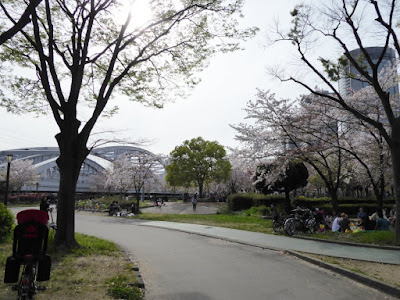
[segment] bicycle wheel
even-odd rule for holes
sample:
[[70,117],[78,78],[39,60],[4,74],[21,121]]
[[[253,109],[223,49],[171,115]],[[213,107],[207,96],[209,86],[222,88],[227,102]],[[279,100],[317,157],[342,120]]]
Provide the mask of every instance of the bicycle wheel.
[[307,221],[307,225],[306,226],[309,232],[309,233],[314,234],[317,230],[316,231],[316,226],[318,226],[315,221],[316,220],[312,219]]
[[273,221],[273,231],[277,233],[279,233],[283,228],[283,226],[281,222]]
[[36,289],[34,280],[35,274],[35,269],[33,265],[29,264],[28,264],[24,266],[24,267],[19,284],[18,285],[18,298],[16,299],[22,300],[26,300],[33,299],[34,294],[36,293]]
[[291,230],[292,222],[293,224],[294,220],[293,218],[290,218],[286,220],[283,227],[285,234],[290,235],[288,236],[292,236],[293,234]]
[[294,219],[292,223],[291,222],[290,227],[289,229],[291,233],[291,235],[298,235],[303,233],[303,230],[304,226],[303,222],[297,219]]

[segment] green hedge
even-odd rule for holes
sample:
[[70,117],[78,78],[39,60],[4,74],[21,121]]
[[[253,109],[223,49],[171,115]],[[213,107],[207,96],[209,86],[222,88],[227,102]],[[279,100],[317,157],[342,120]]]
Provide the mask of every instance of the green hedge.
[[[228,197],[228,206],[231,211],[247,210],[253,207],[265,206],[269,208],[272,203],[278,207],[278,211],[283,211],[285,200],[284,195],[267,195],[251,193],[246,194],[233,194]],[[344,212],[349,215],[356,215],[360,207],[363,207],[370,215],[376,210],[377,202],[375,199],[340,198],[338,201],[339,207],[339,213]],[[330,197],[312,198],[308,198],[303,196],[299,196],[292,200],[292,206],[295,207],[323,208],[326,214],[333,214],[331,199]],[[395,203],[394,199],[384,199],[384,207],[390,209]]]
[[14,216],[12,212],[2,203],[0,203],[0,241],[2,241],[8,238],[11,234],[13,228],[14,222]]
[[239,194],[233,194],[229,196],[227,200],[229,209],[233,211],[245,210],[255,206],[255,207],[262,206],[270,207],[271,203],[276,205],[285,202],[285,197],[281,195],[267,195],[251,193],[246,194],[244,193]]
[[328,205],[331,205],[331,198],[329,197],[312,198],[308,198],[303,196],[299,196],[292,200],[292,206],[295,207],[299,206],[302,207],[320,207]]
[[[308,198],[303,196],[300,196],[295,198],[292,202],[292,206],[309,207],[307,206],[316,207],[321,207],[327,204],[331,204],[331,197],[312,198]],[[362,198],[358,198],[340,197],[338,201],[339,206],[348,205],[352,204],[360,207],[365,205],[368,206],[377,206],[377,200],[372,198],[368,199]],[[387,199],[384,199],[384,206],[392,206],[395,204],[395,200],[391,198]]]

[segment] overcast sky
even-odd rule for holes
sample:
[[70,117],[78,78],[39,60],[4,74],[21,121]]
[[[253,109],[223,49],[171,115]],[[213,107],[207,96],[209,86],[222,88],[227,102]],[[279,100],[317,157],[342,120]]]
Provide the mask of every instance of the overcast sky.
[[[125,103],[120,106],[120,112],[112,118],[100,120],[94,131],[103,131],[110,130],[121,131],[118,136],[132,141],[143,138],[154,141],[146,149],[159,154],[168,154],[185,140],[200,136],[207,140],[217,141],[224,146],[233,147],[239,145],[234,139],[235,132],[229,125],[244,121],[244,114],[243,110],[248,100],[254,99],[256,88],[274,91],[278,98],[295,97],[304,92],[300,87],[290,84],[283,84],[267,75],[266,67],[294,58],[288,51],[288,43],[272,47],[267,47],[266,34],[268,30],[274,23],[274,19],[279,19],[283,25],[288,25],[290,21],[290,11],[298,1],[294,0],[273,1],[265,0],[246,0],[244,10],[245,17],[242,21],[243,26],[258,26],[261,30],[255,38],[243,44],[245,50],[233,53],[219,55],[211,59],[209,67],[201,75],[202,81],[187,99],[178,99],[173,103],[166,104],[164,109],[159,110],[143,107],[139,104],[133,103]],[[38,118],[28,115],[19,116],[7,113],[4,109],[0,109],[0,130],[1,134],[0,145],[0,150],[31,147],[57,146],[54,136],[57,132],[57,126],[51,115]]]

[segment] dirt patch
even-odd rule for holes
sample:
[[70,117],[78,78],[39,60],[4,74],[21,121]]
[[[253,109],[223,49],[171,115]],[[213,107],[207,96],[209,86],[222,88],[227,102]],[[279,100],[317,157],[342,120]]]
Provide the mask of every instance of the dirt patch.
[[307,254],[305,255],[310,256],[332,264],[337,265],[343,268],[350,270],[354,272],[360,273],[368,277],[376,279],[390,284],[397,287],[400,287],[400,265],[392,265],[379,263],[360,261],[349,259],[340,258],[324,256]]

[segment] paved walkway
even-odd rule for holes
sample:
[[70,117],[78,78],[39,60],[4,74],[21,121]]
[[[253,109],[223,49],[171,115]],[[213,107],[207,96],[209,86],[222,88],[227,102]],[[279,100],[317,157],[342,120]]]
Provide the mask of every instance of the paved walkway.
[[313,240],[307,240],[283,236],[251,232],[239,230],[201,225],[191,224],[177,223],[158,221],[148,221],[141,224],[143,226],[149,226],[182,231],[184,232],[198,234],[222,239],[269,249],[278,250],[290,250],[323,255],[367,261],[392,264],[400,265],[400,248],[394,249],[385,249],[364,247],[322,242]]
[[[132,223],[136,225],[143,226],[157,227],[171,230],[175,230],[212,237],[244,244],[268,249],[279,250],[290,250],[323,255],[367,261],[400,265],[400,248],[390,249],[385,249],[345,245],[336,243],[331,243],[301,239],[285,236],[259,233],[226,228],[192,224],[157,221],[143,221],[121,218],[127,224]],[[10,208],[14,213],[29,208]],[[170,207],[171,211],[176,211],[185,206]],[[168,207],[162,207],[162,210]]]
[[150,213],[173,214],[216,214],[218,210],[218,206],[214,205],[214,203],[198,203],[196,211],[193,211],[192,203],[183,203],[165,202],[164,204],[157,207],[149,207],[141,208],[141,211],[145,213]]

